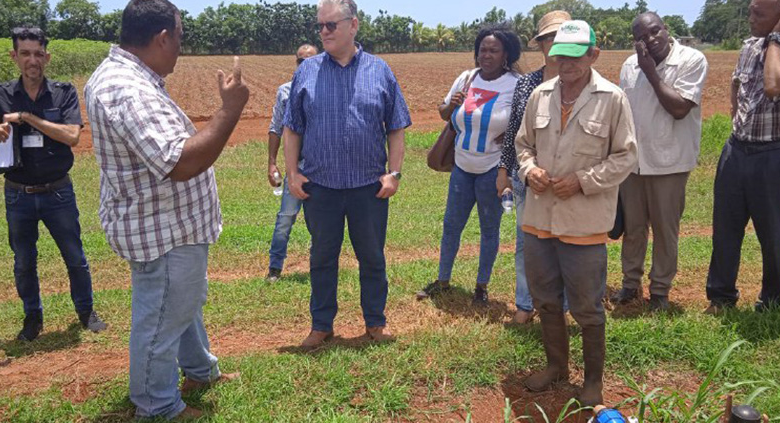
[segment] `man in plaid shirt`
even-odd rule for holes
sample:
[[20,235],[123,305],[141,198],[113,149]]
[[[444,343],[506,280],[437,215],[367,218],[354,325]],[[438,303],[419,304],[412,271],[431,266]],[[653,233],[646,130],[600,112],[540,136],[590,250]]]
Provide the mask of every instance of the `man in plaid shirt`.
[[207,294],[207,262],[209,245],[217,240],[223,226],[212,165],[220,155],[248,99],[248,88],[243,84],[237,57],[232,75],[218,74],[222,106],[203,130],[197,131],[185,114],[168,95],[163,78],[173,72],[179,55],[183,32],[180,11],[167,0],[132,0],[123,12],[120,46],[112,46],[109,54],[90,79],[85,89],[88,116],[91,123],[94,149],[100,169],[100,219],[110,245],[123,258],[129,261],[132,273],[132,322],[130,340],[130,399],[137,407],[137,417],[197,417],[201,412],[184,404],[178,385],[178,366],[185,375],[182,392],[237,376],[220,373],[215,356],[210,353],[202,312]]
[[763,265],[762,289],[755,306],[757,312],[780,306],[780,184],[780,70],[780,2],[776,0],[753,0],[750,5],[750,25],[752,37],[745,42],[732,80],[732,107],[733,129],[731,137],[725,145],[719,162],[714,186],[713,233],[713,248],[707,283],[707,297],[711,304],[705,313],[714,314],[736,305],[739,295],[736,285],[742,244],[748,220],[752,220],[762,251]]

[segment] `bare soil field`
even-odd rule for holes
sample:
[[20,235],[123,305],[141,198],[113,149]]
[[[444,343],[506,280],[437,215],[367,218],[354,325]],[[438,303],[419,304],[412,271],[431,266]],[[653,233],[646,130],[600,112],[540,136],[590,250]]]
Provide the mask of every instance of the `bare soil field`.
[[[438,129],[441,125],[436,108],[448,91],[455,78],[464,70],[473,66],[473,55],[469,53],[420,53],[387,55],[382,56],[393,70],[402,88],[412,114],[413,130],[422,131]],[[250,139],[265,139],[277,87],[290,79],[295,69],[293,56],[242,56],[241,60],[244,77],[251,90],[251,95],[240,123],[231,139],[231,144],[244,142]],[[167,88],[174,99],[197,125],[205,124],[220,104],[216,83],[216,73],[218,69],[229,70],[232,66],[232,56],[188,56],[180,58],[174,73],[167,78]],[[705,118],[717,113],[728,114],[730,78],[738,57],[737,52],[706,52],[710,66],[702,105]],[[604,51],[596,64],[596,69],[612,82],[618,82],[621,65],[632,52],[628,51]],[[527,52],[521,57],[520,66],[522,72],[534,71],[544,63],[540,52]],[[92,148],[88,125],[78,149],[83,151]],[[80,78],[76,81],[80,93],[87,78]],[[86,123],[86,112],[81,110]]]

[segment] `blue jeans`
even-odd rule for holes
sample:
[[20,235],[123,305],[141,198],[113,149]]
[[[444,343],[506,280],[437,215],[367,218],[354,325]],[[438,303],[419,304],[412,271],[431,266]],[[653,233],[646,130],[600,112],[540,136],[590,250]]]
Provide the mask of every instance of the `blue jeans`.
[[381,186],[378,182],[367,186],[351,189],[331,189],[312,183],[305,184],[304,189],[310,196],[303,203],[307,227],[311,235],[310,263],[311,285],[310,311],[312,316],[312,330],[331,332],[338,308],[337,299],[338,273],[339,258],[344,237],[345,218],[349,229],[349,236],[359,264],[359,275],[361,291],[361,304],[366,327],[381,327],[386,325],[385,309],[388,291],[384,250],[388,215],[389,200],[375,198]]
[[93,307],[93,297],[91,275],[82,245],[78,210],[73,186],[69,184],[59,189],[47,193],[28,194],[17,189],[5,188],[6,215],[9,231],[9,243],[14,255],[14,274],[17,291],[23,303],[25,313],[41,312],[42,308],[37,270],[37,241],[39,236],[38,227],[39,221],[43,221],[59,249],[68,271],[71,297],[77,312],[90,312]]
[[287,247],[292,227],[301,208],[303,202],[291,194],[288,186],[287,177],[285,177],[283,183],[283,193],[281,199],[280,209],[278,213],[271,243],[269,254],[269,267],[282,270],[287,254]]
[[513,195],[516,211],[516,243],[515,260],[516,282],[516,309],[530,312],[534,310],[532,298],[529,290],[525,272],[524,249],[524,234],[521,228],[525,204],[525,199],[527,187],[518,177],[517,173],[513,172],[512,179]]
[[208,244],[176,247],[152,262],[130,262],[132,274],[132,318],[130,340],[130,399],[136,406],[136,417],[148,417],[159,416],[171,420],[185,409],[178,386],[180,368],[188,378],[202,382],[214,381],[221,376],[216,357],[209,352],[209,343],[203,322],[202,308],[206,301],[208,287],[207,276]]
[[455,258],[459,249],[461,234],[468,220],[475,203],[477,204],[481,233],[479,264],[476,282],[480,284],[488,284],[499,247],[499,234],[501,218],[503,211],[500,198],[496,195],[496,188],[497,166],[484,174],[473,174],[464,171],[455,165],[451,174],[441,242],[438,280],[450,281]]
[[[524,211],[527,187],[518,177],[517,173],[513,172],[512,179],[513,195],[516,211],[516,246],[515,259],[516,281],[516,309],[530,312],[534,310],[533,302],[528,285],[525,268],[524,251],[524,243],[525,235],[522,229],[522,223]],[[568,299],[564,292],[564,311],[568,311]]]

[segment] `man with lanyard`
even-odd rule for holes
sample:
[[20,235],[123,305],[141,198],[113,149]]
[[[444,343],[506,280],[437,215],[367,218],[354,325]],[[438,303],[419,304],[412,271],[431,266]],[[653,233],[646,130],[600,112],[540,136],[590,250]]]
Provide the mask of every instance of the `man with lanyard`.
[[643,297],[641,286],[648,241],[648,227],[652,226],[653,236],[652,266],[649,273],[650,311],[660,311],[669,309],[668,296],[677,271],[679,228],[685,204],[685,195],[688,176],[697,164],[701,134],[701,99],[708,66],[705,56],[697,50],[679,44],[669,35],[666,25],[656,13],[648,12],[639,15],[633,22],[632,29],[637,53],[627,59],[621,70],[620,85],[629,99],[636,127],[638,155],[638,165],[623,183],[620,190],[625,226],[622,248],[623,288],[611,298],[613,303],[624,304]]
[[752,220],[762,251],[763,265],[762,290],[755,306],[756,311],[763,311],[771,307],[780,305],[780,183],[780,79],[780,2],[776,0],[753,0],[749,6],[750,15],[749,20],[752,38],[744,42],[732,81],[732,108],[733,132],[723,149],[715,178],[713,220],[713,248],[706,289],[710,306],[705,312],[711,315],[736,305],[739,295],[736,284],[743,238],[748,220]]
[[47,50],[48,39],[40,28],[17,28],[12,31],[13,50],[10,55],[21,71],[21,78],[0,85],[0,109],[4,122],[0,128],[0,140],[5,140],[12,131],[16,142],[21,142],[21,167],[10,171],[5,176],[5,196],[10,246],[14,253],[14,274],[17,291],[23,302],[25,315],[23,327],[18,336],[18,340],[33,341],[43,329],[43,313],[37,271],[37,258],[38,222],[43,221],[57,245],[68,270],[71,295],[78,317],[83,327],[98,333],[107,327],[94,310],[91,274],[82,246],[78,210],[72,183],[68,174],[75,160],[71,148],[78,143],[82,124],[76,88],[71,84],[48,80],[44,73],[51,57]]
[[[391,335],[386,325],[385,310],[388,288],[384,250],[387,226],[389,200],[398,190],[404,153],[404,131],[411,123],[408,109],[395,77],[385,61],[365,52],[354,40],[359,26],[357,7],[353,0],[319,0],[317,23],[325,52],[303,62],[294,76],[284,121],[285,157],[289,188],[293,195],[302,200],[308,229],[312,237],[310,262],[312,330],[301,346],[315,348],[333,336],[333,323],[337,310],[338,261],[344,236],[345,219],[349,226],[349,234],[360,268],[361,302],[368,338],[379,341],[388,340]],[[305,164],[298,170],[300,153],[305,157]]]
[[[286,179],[282,182],[283,188],[281,202],[271,243],[269,254],[269,270],[266,279],[270,282],[275,282],[280,278],[287,252],[287,246],[292,227],[303,203],[291,194]],[[287,82],[278,87],[273,113],[268,135],[268,180],[272,187],[279,187],[277,179],[281,174],[277,166],[277,157],[281,142],[283,128],[282,124],[292,82]],[[304,44],[299,47],[296,53],[296,62],[298,66],[307,58],[318,54],[317,48],[309,44]]]

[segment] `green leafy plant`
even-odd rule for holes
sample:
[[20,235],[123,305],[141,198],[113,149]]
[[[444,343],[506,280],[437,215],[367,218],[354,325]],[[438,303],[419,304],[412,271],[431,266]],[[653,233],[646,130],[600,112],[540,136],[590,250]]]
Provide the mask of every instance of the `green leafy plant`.
[[776,382],[766,380],[744,381],[733,383],[728,383],[718,386],[714,383],[716,376],[720,374],[732,353],[747,341],[741,340],[733,343],[721,353],[710,369],[705,379],[695,393],[682,392],[677,389],[667,393],[660,388],[656,388],[647,393],[647,386],[640,386],[632,379],[623,377],[627,384],[637,395],[628,399],[623,403],[634,404],[637,411],[636,415],[640,423],[677,423],[681,422],[702,423],[717,423],[723,414],[722,398],[735,390],[751,388],[755,389],[745,399],[746,403],[751,403],[760,395],[777,386]]

